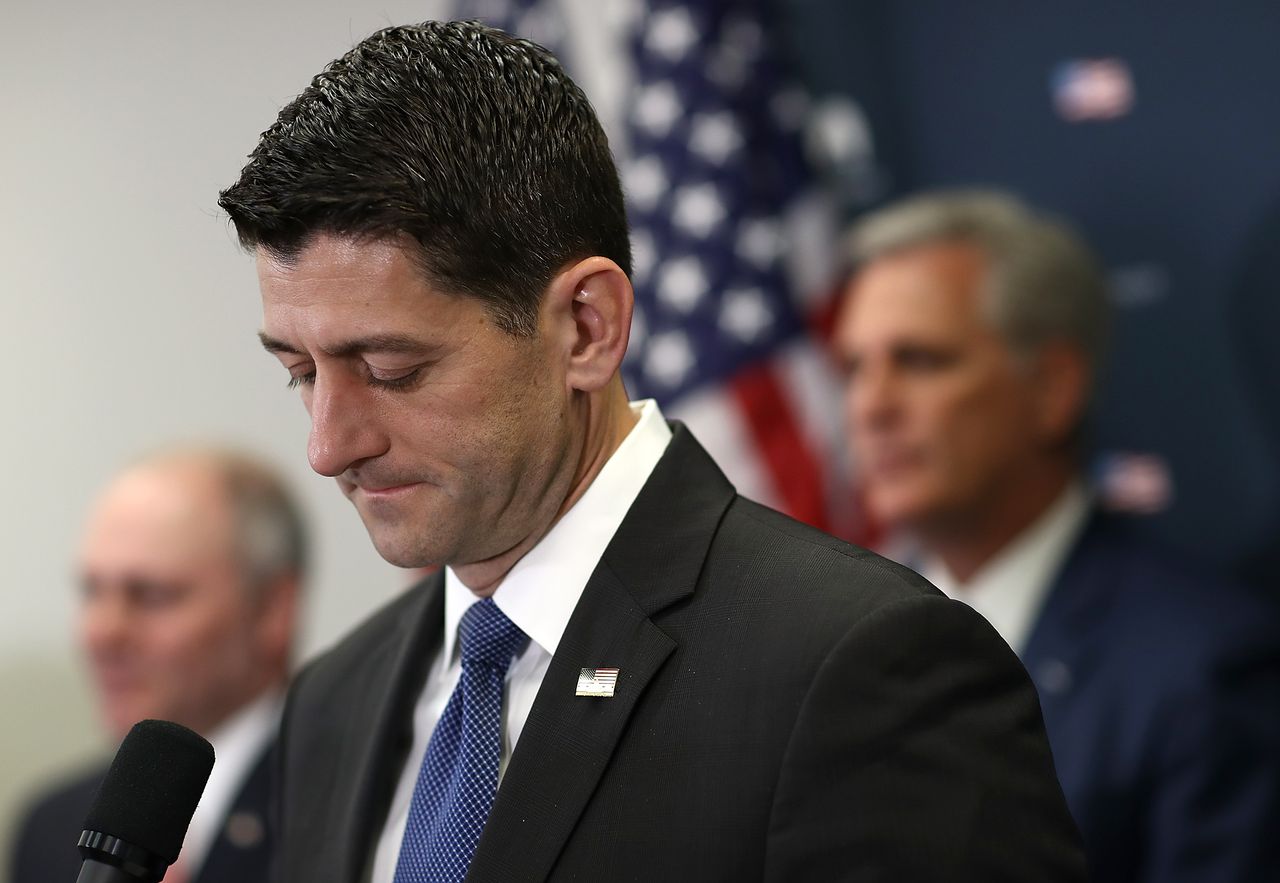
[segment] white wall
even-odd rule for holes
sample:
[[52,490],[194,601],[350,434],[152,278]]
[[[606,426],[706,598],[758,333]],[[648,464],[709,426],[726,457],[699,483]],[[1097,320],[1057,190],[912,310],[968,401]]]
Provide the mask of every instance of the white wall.
[[241,253],[216,205],[217,191],[234,181],[246,155],[277,112],[323,65],[378,27],[438,16],[444,1],[251,0],[2,0],[0,20],[0,450],[6,474],[0,524],[0,856],[4,856],[15,803],[49,772],[103,748],[69,636],[74,594],[72,559],[85,507],[121,461],[167,439],[210,438],[238,443],[262,452],[283,467],[310,508],[318,552],[304,646],[312,652],[405,584],[406,577],[377,558],[357,518],[330,483],[311,474],[305,462],[306,417],[278,366],[255,342],[261,314],[251,259]]

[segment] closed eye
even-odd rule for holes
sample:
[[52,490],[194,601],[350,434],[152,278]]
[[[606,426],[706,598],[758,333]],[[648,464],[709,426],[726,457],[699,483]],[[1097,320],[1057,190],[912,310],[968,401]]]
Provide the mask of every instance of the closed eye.
[[[366,364],[364,368],[367,383],[375,388],[393,391],[404,391],[413,388],[421,381],[426,365],[419,365],[409,369],[399,369],[398,373],[388,375],[385,369],[376,369]],[[301,387],[314,385],[317,371],[313,368],[309,371],[293,373],[287,383],[287,387],[292,390]]]
[[859,357],[851,355],[845,355],[838,360],[837,367],[843,377],[847,380],[853,380],[856,376],[861,366],[861,361]]
[[920,346],[905,346],[897,349],[893,357],[896,364],[904,370],[923,373],[931,373],[951,367],[959,360],[959,354],[950,349]]
[[389,377],[379,376],[371,372],[369,378],[369,384],[377,388],[394,391],[403,391],[413,388],[420,381],[422,374],[422,366],[398,375]]

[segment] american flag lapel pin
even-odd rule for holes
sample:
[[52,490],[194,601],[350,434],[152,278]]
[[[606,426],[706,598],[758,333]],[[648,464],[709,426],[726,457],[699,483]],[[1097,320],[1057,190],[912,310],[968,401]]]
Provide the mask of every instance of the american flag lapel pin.
[[575,695],[581,697],[610,698],[614,696],[616,684],[619,673],[619,668],[581,668]]

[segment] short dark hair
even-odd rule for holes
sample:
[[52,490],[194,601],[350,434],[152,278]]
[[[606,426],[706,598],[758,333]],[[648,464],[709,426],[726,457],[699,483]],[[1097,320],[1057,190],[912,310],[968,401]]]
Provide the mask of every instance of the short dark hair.
[[476,22],[428,22],[381,29],[325,68],[263,134],[236,183],[220,193],[219,205],[228,212],[245,249],[261,247],[285,263],[295,258],[313,236],[322,232],[361,238],[408,237],[418,244],[414,254],[427,281],[447,292],[482,300],[497,324],[510,334],[527,335],[535,330],[540,296],[555,273],[570,261],[598,254],[610,258],[630,275],[630,249],[621,187],[607,139],[587,98],[547,49]]

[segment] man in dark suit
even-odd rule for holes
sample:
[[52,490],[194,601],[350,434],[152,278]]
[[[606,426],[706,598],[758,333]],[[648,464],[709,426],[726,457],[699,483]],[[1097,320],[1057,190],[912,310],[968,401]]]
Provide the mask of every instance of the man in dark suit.
[[1065,227],[996,192],[955,192],[918,196],[864,217],[850,237],[857,267],[837,326],[836,341],[847,371],[850,436],[872,514],[904,535],[904,554],[943,591],[981,611],[1021,656],[1037,685],[1060,779],[1085,843],[1095,881],[1264,881],[1280,876],[1280,626],[1270,605],[1244,591],[1207,581],[1133,540],[1118,517],[1099,512],[1081,474],[1086,414],[1103,343],[1106,307],[1102,281],[1090,255]]
[[983,620],[906,570],[740,498],[685,428],[664,421],[655,402],[629,403],[619,373],[631,327],[630,251],[619,183],[606,140],[586,98],[545,49],[473,23],[430,23],[375,33],[325,70],[280,114],[221,203],[256,256],[264,306],[262,341],[287,371],[312,419],[308,456],[315,471],[337,478],[383,557],[400,566],[444,565],[442,571],[385,608],[298,677],[282,725],[281,880],[405,881],[678,880],[1080,880],[1084,871],[1026,672]]
[[[304,564],[303,531],[299,513],[281,480],[266,466],[237,452],[212,449],[175,449],[144,459],[116,477],[100,498],[88,522],[79,561],[82,590],[78,636],[89,664],[101,713],[111,736],[120,740],[139,719],[154,718],[176,721],[205,735],[214,744],[217,761],[178,858],[165,880],[184,883],[249,883],[267,880],[274,837],[267,812],[274,766],[272,759],[296,618],[296,600]],[[36,799],[20,827],[10,870],[13,883],[75,880],[82,862],[75,844],[106,768],[96,764]]]

